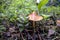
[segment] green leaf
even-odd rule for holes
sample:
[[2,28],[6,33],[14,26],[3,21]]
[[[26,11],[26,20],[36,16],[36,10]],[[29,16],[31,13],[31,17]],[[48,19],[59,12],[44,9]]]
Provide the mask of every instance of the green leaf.
[[38,5],[38,9],[40,10],[42,6],[43,6],[48,3],[48,0],[41,0],[41,1]]

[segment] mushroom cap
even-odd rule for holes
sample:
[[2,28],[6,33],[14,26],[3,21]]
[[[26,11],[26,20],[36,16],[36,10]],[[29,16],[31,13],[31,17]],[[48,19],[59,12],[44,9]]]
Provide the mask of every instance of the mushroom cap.
[[60,26],[60,20],[57,20],[56,24],[57,22],[57,26]]
[[39,21],[43,19],[43,17],[42,16],[38,16],[36,12],[31,13],[28,17],[30,19],[28,20],[35,21]]
[[60,23],[60,20],[57,20],[57,23]]

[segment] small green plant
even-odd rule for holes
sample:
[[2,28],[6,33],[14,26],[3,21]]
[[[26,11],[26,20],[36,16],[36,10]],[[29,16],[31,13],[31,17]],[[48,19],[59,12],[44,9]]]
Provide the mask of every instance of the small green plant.
[[6,28],[2,25],[0,25],[0,32],[2,32],[6,30]]

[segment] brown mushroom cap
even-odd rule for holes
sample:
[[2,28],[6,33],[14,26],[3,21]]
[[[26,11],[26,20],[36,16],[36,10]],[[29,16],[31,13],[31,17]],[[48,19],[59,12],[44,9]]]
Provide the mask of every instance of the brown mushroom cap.
[[28,16],[29,18],[29,20],[34,21],[39,21],[43,19],[43,17],[42,16],[38,16],[36,12],[34,12]]
[[59,26],[60,28],[60,20],[57,20],[56,24],[57,22],[57,26]]
[[57,24],[60,24],[60,20],[57,20]]

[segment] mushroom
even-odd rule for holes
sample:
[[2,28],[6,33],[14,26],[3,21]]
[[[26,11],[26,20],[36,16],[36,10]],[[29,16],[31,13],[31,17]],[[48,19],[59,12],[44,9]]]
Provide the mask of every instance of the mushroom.
[[36,12],[34,11],[29,15],[28,16],[29,20],[33,21],[33,26],[35,30],[35,21],[39,21],[43,19],[43,17],[42,16],[38,16]]
[[[29,20],[33,21],[34,33],[35,31],[35,21],[39,21],[43,19],[43,17],[42,16],[38,16],[36,12],[34,11],[28,16]],[[39,34],[38,35],[40,40],[42,40]]]

